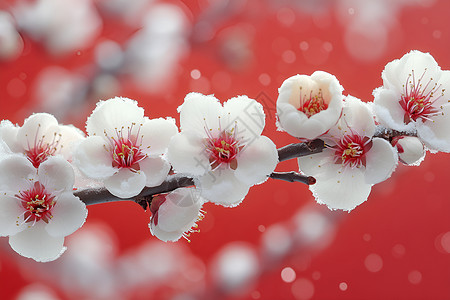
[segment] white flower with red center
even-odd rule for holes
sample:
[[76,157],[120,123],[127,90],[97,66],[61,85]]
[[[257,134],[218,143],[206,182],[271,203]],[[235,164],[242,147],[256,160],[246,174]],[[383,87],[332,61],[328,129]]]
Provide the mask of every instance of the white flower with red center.
[[54,116],[46,113],[36,113],[27,118],[21,127],[16,126],[7,120],[3,120],[0,124],[0,137],[6,144],[12,152],[25,154],[36,169],[47,159],[52,156],[60,154],[69,161],[71,160],[71,150],[74,143],[84,138],[84,134],[78,129],[71,125],[60,125]]
[[339,209],[350,211],[366,200],[371,190],[372,185],[383,181],[390,177],[397,164],[398,158],[396,151],[386,140],[379,138],[373,138],[375,127],[373,116],[366,104],[351,96],[347,96],[342,117],[337,125],[333,127],[323,138],[328,146],[320,153],[298,158],[299,170],[306,175],[315,177],[317,181],[314,185],[310,185],[310,189],[318,202],[326,205],[331,209]]
[[200,197],[200,193],[194,188],[179,188],[165,195],[161,194],[161,195],[154,196],[150,206],[150,210],[152,214],[149,226],[151,233],[162,241],[176,241],[182,237],[188,239],[190,233],[195,232],[197,227],[196,222],[204,217],[201,208],[204,202],[204,199]]
[[180,116],[181,132],[174,136],[170,142],[167,155],[171,164],[178,173],[184,173],[197,178],[203,197],[213,202],[226,206],[234,206],[240,203],[252,185],[264,182],[276,167],[278,160],[278,153],[275,145],[269,138],[260,135],[266,122],[262,106],[254,100],[244,96],[235,97],[222,104],[212,95],[207,96],[197,93],[191,93],[186,96],[184,103],[179,108]]
[[178,132],[174,119],[149,119],[145,117],[143,108],[138,107],[137,102],[126,98],[117,97],[106,101],[100,101],[88,119],[86,125],[86,129],[89,136],[77,145],[74,154],[74,162],[82,173],[89,178],[102,181],[110,193],[121,198],[129,198],[138,195],[145,186],[156,186],[162,183],[166,178],[171,167],[162,156],[166,151],[170,138]]
[[321,71],[316,71],[311,76],[303,75],[295,75],[285,80],[279,90],[279,95],[277,101],[277,113],[280,127],[292,136],[302,139],[314,139],[327,132],[330,128],[336,124],[341,114],[343,97],[342,93],[343,89],[336,77],[328,73]]
[[0,161],[0,202],[2,209],[0,213],[0,236],[9,236],[9,243],[14,250],[23,256],[42,262],[54,260],[60,256],[65,250],[64,243],[64,237],[71,234],[84,224],[87,214],[85,204],[77,197],[73,195],[74,173],[71,165],[61,157],[50,157],[40,164],[37,170],[27,158],[18,154],[13,154]]
[[417,131],[417,135],[429,149],[441,151],[450,152],[450,108],[450,97],[446,94],[450,89],[450,71],[442,71],[434,59],[430,54],[417,51],[411,51],[400,59],[388,63],[382,73],[383,86],[374,90],[374,110],[379,120],[382,125],[399,131],[407,131],[412,132]]

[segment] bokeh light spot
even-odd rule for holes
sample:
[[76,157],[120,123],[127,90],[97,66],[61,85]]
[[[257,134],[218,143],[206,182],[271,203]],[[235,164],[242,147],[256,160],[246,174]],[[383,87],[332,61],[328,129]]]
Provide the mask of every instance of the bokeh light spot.
[[383,261],[381,257],[377,254],[372,253],[367,256],[364,262],[365,266],[369,272],[377,272],[381,270],[383,266]]
[[281,277],[284,282],[289,283],[293,282],[296,278],[296,273],[292,268],[288,267],[285,267],[281,272]]

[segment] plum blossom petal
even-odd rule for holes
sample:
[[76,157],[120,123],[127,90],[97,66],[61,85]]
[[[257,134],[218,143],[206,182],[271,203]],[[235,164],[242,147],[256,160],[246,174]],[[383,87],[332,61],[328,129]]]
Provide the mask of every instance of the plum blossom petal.
[[64,190],[68,190],[72,189],[74,182],[74,172],[69,162],[61,157],[51,157],[39,165],[38,171],[39,177],[41,182],[46,188],[49,192]]
[[150,156],[160,155],[164,154],[167,150],[171,137],[178,133],[178,129],[173,118],[163,119],[162,117],[157,119],[152,119],[145,122],[140,129],[142,134],[142,147],[144,152]]
[[9,242],[12,249],[21,255],[35,260],[41,262],[48,262],[56,259],[67,249],[63,246],[64,242],[64,237],[54,237],[49,235],[45,229],[45,223],[38,222],[33,226],[10,237]]
[[[138,106],[136,101],[122,97],[117,97],[104,101],[99,101],[96,107],[86,122],[86,130],[89,136],[97,135],[98,136],[104,136],[105,134],[110,137],[116,137],[116,131],[121,129],[123,127],[129,127],[133,124],[141,124],[144,120],[144,109]],[[135,126],[136,131],[139,126]]]
[[221,125],[222,129],[233,128],[236,122],[239,124],[236,127],[238,131],[237,135],[242,137],[245,140],[252,140],[256,137],[260,136],[265,126],[265,116],[263,108],[261,104],[245,96],[239,96],[230,99],[223,104],[224,116],[223,122]]
[[36,170],[30,162],[22,155],[16,154],[12,154],[7,158],[0,161],[0,191],[17,191],[24,190],[31,185],[29,183],[35,181],[37,176]]
[[366,162],[365,179],[367,183],[372,184],[376,184],[385,180],[389,178],[396,167],[398,163],[398,154],[388,141],[380,138],[374,138],[372,141],[372,146],[370,150],[370,155],[367,155]]
[[15,125],[8,120],[2,120],[0,124],[0,139],[4,141],[8,147],[12,152],[18,152],[22,150],[21,145],[18,144],[17,139],[17,133],[19,129],[19,127]]
[[210,172],[199,178],[199,188],[201,191],[201,195],[212,202],[228,207],[234,207],[240,204],[248,192],[250,187],[249,185],[244,183],[236,178],[232,170],[225,169],[217,172]]
[[316,176],[317,181],[315,184],[310,186],[310,191],[311,190],[318,203],[325,204],[331,209],[340,209],[345,211],[349,211],[353,209],[357,206],[366,201],[370,193],[372,184],[366,184],[364,173],[359,169],[350,169],[344,168],[341,172],[336,173],[334,177],[326,178],[326,179]]
[[181,236],[187,237],[192,230],[191,228],[196,226],[196,221],[203,218],[201,210],[204,201],[200,196],[196,188],[179,188],[166,195],[159,195],[153,198],[150,208],[152,215],[149,227],[152,234],[164,241],[177,241]]
[[214,131],[219,130],[220,124],[219,120],[224,116],[223,108],[218,99],[211,95],[203,95],[199,93],[188,93],[186,96],[183,104],[177,108],[180,115],[180,126],[182,131],[192,130],[206,138],[208,131]]
[[396,147],[398,151],[399,159],[402,163],[411,166],[418,166],[424,160],[426,153],[425,147],[419,138],[411,136],[403,136],[396,138],[391,143]]
[[149,157],[139,163],[140,170],[145,173],[146,179],[146,186],[155,186],[159,185],[166,179],[171,167],[169,163],[161,157],[157,157],[153,158]]
[[138,195],[142,190],[145,186],[146,182],[146,175],[142,172],[138,171],[138,172],[131,171],[130,169],[123,168],[117,173],[110,177],[104,180],[105,186],[110,193],[120,198],[129,198]]
[[442,108],[441,115],[438,115],[433,118],[433,121],[428,121],[421,123],[417,121],[416,127],[418,136],[429,149],[442,151],[445,152],[450,153],[450,104],[448,105],[443,105]]
[[46,138],[44,140],[49,143],[53,136],[45,133],[52,127],[58,126],[58,122],[54,116],[50,114],[46,113],[36,113],[28,117],[24,122],[23,126],[18,129],[17,136],[17,140],[22,143],[22,147],[26,149],[26,148],[30,147],[30,144],[34,143],[33,138],[38,140]]
[[257,184],[263,182],[268,178],[267,174],[270,174],[275,168],[278,162],[278,153],[275,144],[268,138],[264,136],[261,136],[250,144],[246,146],[237,159],[237,167],[235,173],[236,178],[242,182],[251,185]]
[[279,90],[279,95],[277,101],[277,113],[279,121],[279,126],[293,136],[303,139],[313,139],[323,134],[337,122],[341,113],[343,96],[342,93],[343,89],[336,77],[328,73],[321,71],[316,71],[311,76],[303,75],[295,75],[285,80]]
[[23,230],[26,225],[22,222],[23,218],[23,210],[20,206],[19,201],[15,197],[2,194],[0,197],[1,208],[0,213],[0,236],[6,236],[13,235]]
[[191,130],[187,130],[181,132],[173,137],[170,142],[167,153],[167,158],[177,172],[184,173],[188,173],[194,176],[200,176],[211,170],[210,162],[205,150],[204,139],[202,136]]
[[45,228],[48,234],[54,237],[62,237],[67,236],[71,234],[81,227],[84,223],[86,219],[87,215],[87,210],[85,205],[80,199],[69,192],[67,192],[60,195],[57,202],[52,210],[52,216],[51,222],[48,223]]
[[109,177],[116,173],[118,170],[112,166],[111,153],[106,148],[107,143],[101,136],[91,136],[80,142],[74,150],[74,162],[80,171],[87,177],[95,179],[104,179]]

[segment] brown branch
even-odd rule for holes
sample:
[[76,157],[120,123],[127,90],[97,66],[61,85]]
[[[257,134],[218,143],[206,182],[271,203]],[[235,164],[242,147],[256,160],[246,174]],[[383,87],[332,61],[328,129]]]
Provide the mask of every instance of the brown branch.
[[[193,178],[185,176],[175,175],[169,175],[167,179],[161,185],[154,187],[145,187],[139,195],[129,198],[120,198],[113,195],[105,188],[91,188],[75,191],[74,195],[80,198],[86,205],[90,205],[104,203],[120,201],[134,201],[146,210],[151,201],[153,196],[158,194],[170,192],[178,188],[193,186],[194,182]],[[278,149],[279,162],[294,158],[322,152],[325,146],[324,142],[319,139],[304,143],[291,144]],[[283,180],[291,182],[301,182],[307,184],[307,185],[316,183],[314,177],[307,177],[295,172],[280,173],[274,172],[268,177],[275,179]]]
[[325,142],[319,139],[316,139],[311,141],[303,143],[292,144],[282,147],[278,149],[279,160],[280,162],[294,158],[305,156],[322,152],[325,147]]
[[301,182],[308,185],[311,185],[316,183],[316,179],[314,177],[310,176],[306,176],[296,172],[292,171],[290,172],[274,172],[270,175],[269,176],[270,178],[275,179],[282,180],[290,182]]

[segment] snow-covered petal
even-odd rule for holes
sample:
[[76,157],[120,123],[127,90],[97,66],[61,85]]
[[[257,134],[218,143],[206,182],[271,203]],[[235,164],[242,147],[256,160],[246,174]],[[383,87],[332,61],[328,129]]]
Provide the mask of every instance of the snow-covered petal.
[[322,122],[322,118],[318,117],[314,118],[309,118],[304,114],[301,113],[291,105],[286,103],[277,104],[277,112],[279,120],[283,120],[283,123],[279,122],[280,127],[291,135],[294,136],[312,140],[326,132],[332,125],[327,122]]
[[95,179],[104,179],[109,177],[116,173],[117,169],[112,166],[112,154],[108,150],[109,144],[105,139],[99,136],[92,136],[81,141],[75,148],[73,156],[73,160],[81,172],[86,176]]
[[230,99],[224,103],[223,107],[224,111],[224,118],[221,124],[222,130],[226,130],[235,128],[237,131],[236,135],[240,137],[244,140],[249,140],[251,141],[260,136],[265,126],[265,114],[262,105],[254,100],[249,98],[246,96],[239,96]]
[[441,69],[433,57],[428,53],[424,53],[416,50],[412,50],[399,59],[396,59],[388,63],[382,73],[383,83],[388,89],[395,89],[398,91],[402,91],[402,87],[406,82],[407,78],[412,75],[412,71],[417,80],[420,76],[424,75],[422,82],[428,82],[431,78],[435,79],[439,79]]
[[335,150],[329,148],[325,148],[322,152],[298,158],[299,170],[304,174],[311,176],[316,176],[320,174],[323,177],[333,177],[341,168],[341,164],[334,164],[334,156]]
[[62,237],[67,236],[71,234],[81,227],[84,223],[86,219],[87,215],[87,210],[85,205],[79,198],[75,196],[70,192],[66,192],[61,194],[57,197],[55,206],[52,209],[52,217],[51,221],[47,224],[45,228],[48,234],[54,237]]
[[139,127],[138,125],[143,123],[144,119],[144,109],[138,106],[136,101],[122,97],[116,97],[105,101],[99,101],[96,107],[86,122],[86,130],[89,136],[97,135],[102,137],[106,135],[109,137],[116,137],[117,131],[123,129],[128,130],[134,123],[132,130],[135,135]]
[[22,155],[17,154],[13,154],[0,161],[0,191],[15,191],[15,192],[27,189],[36,179],[37,175],[36,170],[26,157]]
[[4,141],[8,147],[12,152],[18,152],[22,150],[21,145],[17,143],[17,133],[19,129],[19,127],[15,125],[8,120],[2,120],[0,124],[0,139]]
[[164,154],[167,150],[170,140],[174,135],[178,133],[178,129],[175,123],[175,120],[171,118],[165,119],[160,118],[156,119],[146,120],[143,124],[140,130],[140,134],[142,135],[142,148],[145,153],[151,156],[160,155]]
[[395,150],[388,141],[380,138],[374,138],[372,141],[372,146],[366,156],[366,169],[364,174],[366,183],[372,184],[376,184],[385,180],[390,177],[392,173],[395,169],[398,163],[398,156]]
[[[348,134],[351,132],[355,132],[362,136],[372,137],[375,131],[375,124],[374,119],[372,113],[367,104],[363,102],[359,99],[350,95],[348,95],[345,100],[345,104],[342,112],[342,116],[339,122],[339,126],[336,126],[329,131],[328,135],[336,135]],[[339,130],[343,133],[336,134],[336,130]]]
[[68,161],[61,157],[54,156],[49,158],[41,164],[38,169],[39,179],[42,184],[46,187],[47,191],[51,192],[64,190],[66,191],[70,191],[72,190],[75,178],[74,177],[74,172],[72,167]]
[[124,168],[117,173],[105,180],[104,181],[105,186],[110,193],[120,198],[124,198],[124,199],[133,197],[139,194],[145,186],[146,182],[146,176],[144,172],[137,171],[137,172],[132,171],[129,169]]
[[170,232],[162,230],[159,226],[155,226],[154,223],[151,222],[149,225],[150,230],[152,235],[157,237],[160,240],[164,242],[168,242],[169,241],[173,242],[177,241],[183,236],[184,232],[180,230],[178,231],[174,231]]
[[278,162],[278,154],[276,146],[270,139],[264,136],[260,136],[260,137],[244,148],[239,154],[237,160],[237,167],[235,173],[236,178],[246,184],[251,185],[257,184],[265,181],[274,170]]
[[198,187],[201,191],[202,196],[211,202],[222,205],[226,207],[233,207],[239,205],[247,194],[249,190],[250,186],[242,182],[235,177],[232,170],[227,169],[225,170],[219,170],[210,172],[199,178],[199,185]]
[[58,125],[59,129],[58,131],[61,136],[60,137],[59,143],[61,146],[61,150],[60,152],[66,159],[71,160],[72,153],[75,145],[76,145],[78,141],[82,140],[85,136],[85,134],[79,129],[72,125]]
[[180,231],[185,231],[189,230],[198,218],[202,204],[199,194],[196,190],[197,189],[188,188],[184,189],[177,189],[166,196],[166,201],[158,208],[158,227],[167,232]]
[[416,125],[418,137],[423,141],[426,146],[430,149],[450,153],[450,104],[443,106],[442,107],[442,113],[434,117],[432,121],[421,122],[417,122]]
[[32,146],[36,144],[37,141],[42,140],[46,142],[51,142],[53,135],[48,133],[49,129],[52,127],[58,127],[58,122],[54,116],[50,114],[46,113],[37,113],[33,114],[25,120],[23,126],[18,129],[17,134],[17,140],[21,145],[24,149],[28,149]]
[[372,184],[366,184],[364,174],[359,168],[352,169],[343,167],[342,172],[334,174],[337,175],[329,178],[321,178],[321,176],[316,176],[317,183],[309,186],[317,202],[321,204],[326,204],[331,209],[341,209],[345,211],[349,211],[353,209],[357,206],[366,201],[370,193]]
[[45,223],[39,222],[33,226],[10,237],[9,240],[10,245],[14,251],[21,255],[35,260],[41,262],[48,262],[56,259],[67,249],[63,246],[64,242],[64,237],[53,237],[49,235],[45,229]]
[[395,92],[396,91],[380,88],[378,88],[373,91],[374,101],[377,105],[373,105],[374,111],[380,123],[389,128],[401,131],[407,131],[412,129],[414,125],[413,123],[405,124],[403,121],[405,112],[402,108],[399,103],[399,99],[400,95]]
[[194,176],[200,176],[211,170],[209,159],[206,154],[204,137],[203,137],[196,132],[191,130],[183,130],[182,132],[174,136],[170,141],[167,153],[167,158],[177,172],[184,173],[188,173]]
[[205,137],[206,137],[209,131],[215,133],[221,130],[220,120],[224,115],[224,110],[218,99],[211,95],[205,95],[198,93],[189,93],[185,98],[184,102],[178,109],[180,116],[180,126],[182,131],[192,130]]
[[418,166],[424,160],[426,153],[425,147],[419,138],[411,136],[405,136],[399,138],[394,145],[398,150],[399,160],[403,163],[410,166]]
[[159,185],[166,179],[171,167],[169,163],[161,157],[157,157],[153,158],[151,157],[147,157],[139,163],[140,171],[144,173],[146,177],[146,183],[145,185],[150,187]]
[[23,230],[26,225],[23,222],[23,209],[20,204],[19,200],[12,196],[1,194],[0,197],[0,208],[1,206],[0,215],[0,236],[6,236],[13,235]]

